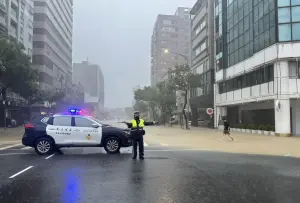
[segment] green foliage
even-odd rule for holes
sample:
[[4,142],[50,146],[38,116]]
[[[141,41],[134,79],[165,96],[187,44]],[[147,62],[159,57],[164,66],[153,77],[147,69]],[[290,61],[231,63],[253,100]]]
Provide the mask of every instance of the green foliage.
[[[134,92],[134,97],[137,102],[135,109],[141,109],[138,111],[145,112],[143,113],[148,112],[149,108],[151,109],[153,115],[153,119],[156,119],[157,117],[157,112],[156,114],[157,107],[159,103],[159,96],[157,88],[148,86],[141,89],[139,89]],[[147,109],[145,107],[146,105]]]
[[39,76],[38,71],[32,69],[31,64],[30,57],[24,53],[24,46],[11,37],[9,37],[0,39],[0,71],[1,81],[5,87],[11,87],[13,92],[19,93],[23,97],[27,99],[31,97],[38,97],[35,95],[38,90],[38,82]]
[[169,70],[169,75],[168,82],[169,84],[174,90],[187,92],[191,90],[193,88],[200,87],[201,85],[201,78],[199,74],[193,73],[193,72],[188,65],[180,65],[173,68],[175,69]]
[[169,83],[165,81],[163,81],[157,85],[157,89],[158,91],[160,104],[161,116],[161,120],[164,124],[165,123],[167,119],[171,118],[172,116],[173,111],[176,109],[176,94],[175,92]]
[[192,90],[194,88],[200,87],[201,85],[201,78],[199,74],[193,73],[192,69],[186,64],[184,65],[179,65],[174,68],[175,69],[169,70],[168,76],[169,74],[168,82],[171,88],[175,91],[181,91],[182,95],[184,98],[184,104],[182,108],[182,112],[183,116],[184,116],[186,129],[190,128],[189,127],[187,118],[186,113],[185,111],[188,99],[188,92]]
[[259,125],[258,128],[258,130],[264,131],[265,130],[265,126],[263,125]]
[[[134,105],[133,109],[136,111],[139,111],[141,113],[146,113],[148,111],[148,107],[147,103],[143,102],[145,101],[138,100],[140,101],[137,101]],[[132,116],[133,115],[129,116],[132,117]]]
[[159,83],[156,87],[151,87],[149,86],[142,89],[139,89],[134,92],[134,97],[137,102],[136,103],[134,107],[135,110],[139,110],[141,112],[148,112],[150,109],[153,115],[153,119],[158,119],[159,116],[165,123],[167,117],[170,117],[172,113],[176,106],[176,96],[174,91],[171,87],[167,82],[161,82],[163,83]]
[[238,124],[233,128],[245,129],[254,130],[269,131],[275,131],[275,126],[273,125],[264,125],[248,124]]

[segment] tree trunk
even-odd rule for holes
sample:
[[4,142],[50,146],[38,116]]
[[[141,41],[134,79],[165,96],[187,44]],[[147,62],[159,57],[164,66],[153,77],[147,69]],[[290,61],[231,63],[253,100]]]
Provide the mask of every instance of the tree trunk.
[[172,112],[171,108],[168,107],[169,119],[170,123],[170,127],[172,127]]
[[185,123],[186,130],[187,129],[189,129],[188,119],[187,118],[185,109],[187,104],[187,100],[188,92],[189,91],[185,90],[184,97],[184,105],[182,111],[184,117]]

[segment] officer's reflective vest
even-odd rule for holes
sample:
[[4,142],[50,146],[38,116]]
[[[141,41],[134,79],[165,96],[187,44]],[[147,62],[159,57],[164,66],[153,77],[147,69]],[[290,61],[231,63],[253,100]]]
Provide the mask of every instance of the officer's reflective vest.
[[[132,128],[137,128],[137,123],[135,119],[133,119],[132,121],[131,119]],[[142,119],[138,120],[140,121],[138,126],[139,128],[143,128],[144,126],[144,120]]]

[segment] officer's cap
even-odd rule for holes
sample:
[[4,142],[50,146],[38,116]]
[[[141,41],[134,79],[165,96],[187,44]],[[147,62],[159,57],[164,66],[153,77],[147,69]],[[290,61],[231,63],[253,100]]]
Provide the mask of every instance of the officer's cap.
[[139,111],[135,111],[134,114],[134,116],[140,116],[140,115]]

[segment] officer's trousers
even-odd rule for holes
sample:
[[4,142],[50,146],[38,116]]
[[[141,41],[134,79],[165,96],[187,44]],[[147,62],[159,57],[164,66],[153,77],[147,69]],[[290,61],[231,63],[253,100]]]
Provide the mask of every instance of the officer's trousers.
[[137,145],[139,145],[139,155],[140,157],[144,157],[144,146],[143,135],[138,135],[134,137],[132,141],[133,143],[133,157],[136,157],[137,155]]

